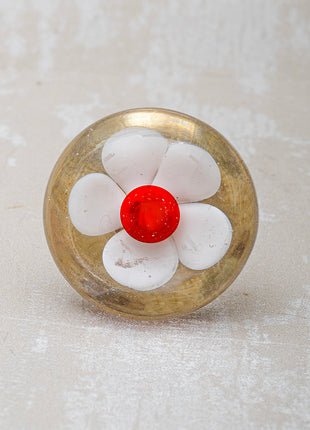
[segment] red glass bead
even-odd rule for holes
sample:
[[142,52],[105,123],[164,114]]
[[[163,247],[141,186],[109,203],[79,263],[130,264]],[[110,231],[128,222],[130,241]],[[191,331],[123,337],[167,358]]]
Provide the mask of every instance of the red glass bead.
[[180,217],[180,213],[178,204],[173,196],[166,190],[160,187],[151,185],[145,185],[134,189],[127,195],[122,204],[120,212],[121,220],[124,228],[129,235],[135,239],[142,242],[151,243],[159,242],[168,238],[176,229],[179,223]]

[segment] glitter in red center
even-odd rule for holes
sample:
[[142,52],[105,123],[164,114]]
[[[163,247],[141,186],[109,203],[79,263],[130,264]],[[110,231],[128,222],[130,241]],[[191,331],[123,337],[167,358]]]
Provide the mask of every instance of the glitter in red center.
[[179,223],[180,217],[180,213],[178,204],[173,196],[163,188],[151,185],[145,185],[134,189],[127,195],[122,204],[120,212],[121,220],[124,228],[130,236],[139,241],[149,243],[153,243],[162,241],[168,238],[176,229]]

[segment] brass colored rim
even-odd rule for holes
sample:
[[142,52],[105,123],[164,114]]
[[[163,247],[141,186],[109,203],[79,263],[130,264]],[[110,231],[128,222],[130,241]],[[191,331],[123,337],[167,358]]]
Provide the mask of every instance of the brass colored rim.
[[[44,224],[47,241],[54,260],[65,278],[78,293],[100,308],[124,316],[139,319],[159,319],[175,317],[195,310],[211,302],[229,286],[239,274],[246,262],[254,245],[258,226],[258,208],[255,190],[249,171],[237,152],[220,133],[200,120],[179,112],[157,108],[143,108],[123,111],[103,118],[85,129],[69,144],[58,160],[49,179],[44,202]],[[119,285],[107,274],[102,263],[102,252],[105,244],[114,233],[96,237],[84,236],[75,230],[68,215],[67,203],[71,189],[78,179],[91,172],[105,172],[101,162],[101,152],[107,138],[124,127],[139,126],[154,129],[170,140],[189,142],[205,148],[217,162],[221,172],[222,182],[219,191],[212,197],[203,201],[219,208],[228,216],[233,228],[232,242],[228,251],[221,261],[209,269],[198,271],[187,269],[180,263],[177,271],[172,280],[162,287],[152,291],[140,292]]]

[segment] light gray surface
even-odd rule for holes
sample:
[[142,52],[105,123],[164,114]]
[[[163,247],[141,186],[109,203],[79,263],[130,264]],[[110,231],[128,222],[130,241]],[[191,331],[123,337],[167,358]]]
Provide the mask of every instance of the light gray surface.
[[[310,194],[309,145],[309,72],[310,68],[309,39],[310,3],[297,0],[171,1],[1,1],[0,6],[0,60],[1,242],[1,314],[0,429],[141,429],[306,429],[310,426],[309,381],[309,237]],[[212,304],[193,314],[172,321],[152,323],[130,321],[100,312],[78,296],[62,278],[54,264],[45,243],[41,215],[44,191],[49,174],[61,151],[78,132],[97,119],[124,108],[154,106],[176,109],[198,117],[216,128],[230,140],[247,162],[256,185],[260,204],[260,229],[255,248],[246,268],[232,286]]]

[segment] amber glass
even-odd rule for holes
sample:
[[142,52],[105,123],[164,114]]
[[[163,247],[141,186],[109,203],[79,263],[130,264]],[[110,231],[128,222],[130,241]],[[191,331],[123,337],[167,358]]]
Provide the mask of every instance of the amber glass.
[[[181,113],[163,109],[148,108],[129,110],[114,114],[98,121],[80,133],[69,145],[61,155],[54,168],[47,187],[44,205],[44,225],[49,248],[58,267],[71,286],[84,297],[102,309],[129,317],[144,319],[158,319],[172,317],[190,312],[203,306],[212,301],[230,285],[242,269],[252,249],[257,232],[258,218],[257,200],[254,186],[247,168],[236,151],[221,134],[211,127],[197,119]],[[146,127],[157,131],[168,139],[193,143],[206,149],[213,157],[220,168],[222,180],[220,189],[214,196],[204,201],[219,208],[228,216],[233,228],[232,242],[228,251],[221,261],[209,269],[198,271],[189,270],[180,263],[176,273],[170,281],[160,288],[151,291],[141,292],[120,285],[107,274],[102,262],[102,254],[104,246],[114,233],[93,237],[80,234],[73,226],[68,215],[68,198],[73,185],[84,175],[94,172],[106,173],[101,162],[101,151],[106,141],[111,135],[124,128],[132,126]]]

